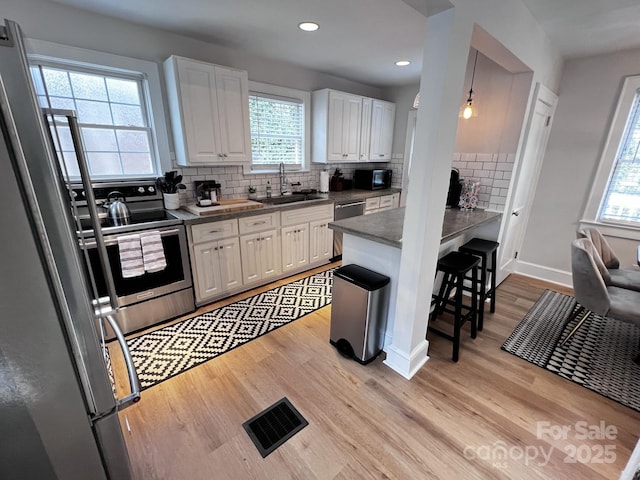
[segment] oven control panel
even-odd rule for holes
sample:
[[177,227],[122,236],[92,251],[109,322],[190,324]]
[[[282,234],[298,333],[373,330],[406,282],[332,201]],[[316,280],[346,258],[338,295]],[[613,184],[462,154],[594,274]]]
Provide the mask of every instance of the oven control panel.
[[[162,195],[156,187],[154,182],[113,182],[109,183],[93,183],[93,190],[96,201],[101,203],[106,200],[109,194],[113,192],[120,192],[124,197],[126,202],[158,200],[162,200]],[[71,195],[76,201],[81,202],[86,201],[85,189],[82,185],[72,184],[70,189]]]

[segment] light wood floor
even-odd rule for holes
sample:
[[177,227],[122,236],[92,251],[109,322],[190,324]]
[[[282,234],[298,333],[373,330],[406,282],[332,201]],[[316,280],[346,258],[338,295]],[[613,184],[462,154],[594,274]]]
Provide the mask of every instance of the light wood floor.
[[[464,337],[459,363],[450,362],[451,343],[439,337],[430,338],[430,360],[410,382],[377,360],[366,367],[340,356],[329,343],[330,305],[316,312],[143,392],[141,402],[120,413],[136,479],[348,479],[371,478],[404,479],[617,479],[640,435],[640,414],[500,350],[500,346],[546,287],[554,286],[512,275],[498,288],[497,313],[485,315],[485,327],[476,340]],[[264,460],[241,426],[243,422],[286,395],[310,424]],[[577,439],[575,423],[612,425],[618,430],[614,439]],[[566,440],[537,435],[539,421],[554,426],[571,425]],[[566,463],[571,452],[592,461],[588,463]],[[499,453],[506,448],[506,457],[491,459],[492,453]]]

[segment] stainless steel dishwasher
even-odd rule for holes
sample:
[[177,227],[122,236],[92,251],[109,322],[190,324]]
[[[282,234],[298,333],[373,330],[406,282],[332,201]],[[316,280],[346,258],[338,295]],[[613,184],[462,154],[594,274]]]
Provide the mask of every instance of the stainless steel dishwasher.
[[[360,216],[364,214],[365,200],[355,200],[357,201],[338,202],[335,204],[334,211],[334,221],[340,220],[357,216]],[[334,256],[332,260],[337,260],[341,258],[342,254],[343,236],[342,232],[334,231],[333,252]]]

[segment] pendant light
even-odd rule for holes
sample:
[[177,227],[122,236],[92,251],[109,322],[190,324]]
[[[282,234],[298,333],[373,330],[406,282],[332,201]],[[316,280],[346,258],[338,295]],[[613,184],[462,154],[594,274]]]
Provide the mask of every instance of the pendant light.
[[478,56],[478,50],[476,49],[475,59],[474,64],[470,88],[467,100],[461,116],[465,119],[469,119],[473,116],[477,116],[477,110],[473,106],[473,86]]

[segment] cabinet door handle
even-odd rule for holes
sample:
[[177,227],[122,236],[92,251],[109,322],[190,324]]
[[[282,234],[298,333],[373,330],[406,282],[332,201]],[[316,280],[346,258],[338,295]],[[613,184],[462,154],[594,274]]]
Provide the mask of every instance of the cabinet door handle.
[[261,220],[263,221],[257,221],[250,224],[253,226],[261,225],[266,223],[266,220]]
[[223,157],[227,158],[225,157],[227,157],[229,156],[225,153],[224,152]]
[[218,157],[221,158],[222,158],[223,155],[220,153],[218,153]]
[[222,231],[220,230],[210,230],[209,233],[219,233]]

